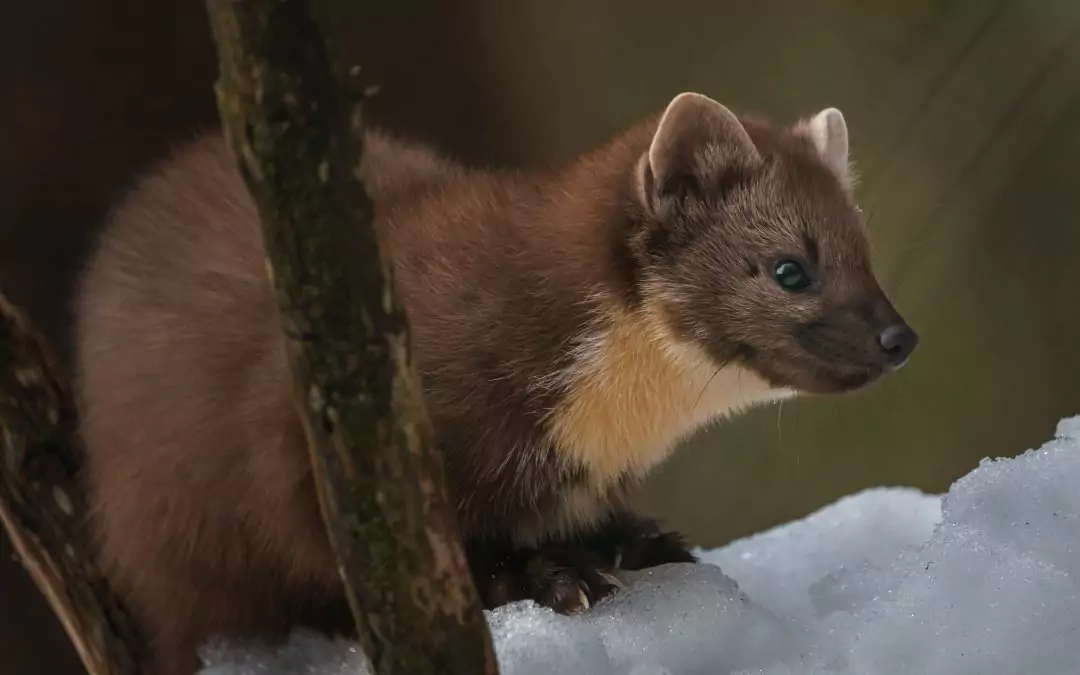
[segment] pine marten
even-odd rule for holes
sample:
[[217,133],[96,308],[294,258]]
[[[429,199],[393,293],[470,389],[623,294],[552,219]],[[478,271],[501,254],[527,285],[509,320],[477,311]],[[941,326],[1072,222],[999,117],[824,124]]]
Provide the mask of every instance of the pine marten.
[[[487,608],[525,597],[564,612],[580,611],[618,589],[612,571],[695,559],[680,537],[628,512],[620,497],[688,435],[713,420],[799,393],[826,394],[857,390],[905,364],[918,339],[886,297],[872,273],[867,233],[854,199],[845,118],[834,107],[785,127],[733,111],[703,95],[683,92],[660,111],[556,171],[499,171],[465,167],[422,147],[370,129],[361,169],[376,205],[379,235],[392,255],[474,579]],[[139,180],[116,207],[83,273],[77,294],[77,387],[94,528],[103,569],[152,639],[148,672],[188,675],[197,669],[196,647],[215,636],[276,641],[298,625],[328,632],[348,631],[350,618],[317,505],[254,205],[221,133],[193,139]]]

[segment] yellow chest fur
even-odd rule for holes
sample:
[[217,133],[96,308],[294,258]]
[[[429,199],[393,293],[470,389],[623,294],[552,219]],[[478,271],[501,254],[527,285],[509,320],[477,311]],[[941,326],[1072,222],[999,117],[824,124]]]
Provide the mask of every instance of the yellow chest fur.
[[603,495],[625,475],[641,476],[667,456],[681,439],[718,417],[734,413],[756,403],[779,399],[791,393],[786,390],[776,389],[752,372],[731,364],[722,368],[696,347],[677,342],[656,312],[644,310],[632,314],[621,308],[613,311],[610,319],[579,351],[575,367],[566,375],[570,394],[551,415],[552,430],[561,452],[586,468],[591,486],[597,496]]

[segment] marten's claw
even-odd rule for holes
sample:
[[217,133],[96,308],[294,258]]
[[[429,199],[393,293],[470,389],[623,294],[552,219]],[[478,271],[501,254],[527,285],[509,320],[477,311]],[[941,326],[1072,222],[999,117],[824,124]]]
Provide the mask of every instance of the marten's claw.
[[587,610],[595,604],[617,592],[621,586],[615,578],[601,569],[588,553],[573,551],[559,550],[539,553],[527,563],[524,576],[527,587],[527,596],[543,606],[550,607],[561,614],[574,614]]
[[513,569],[504,569],[491,576],[489,583],[481,590],[487,606],[493,607],[519,600],[530,599],[561,614],[575,614],[588,610],[597,603],[617,592],[623,586],[614,576],[603,569],[600,560],[586,551],[560,548],[540,551],[534,553]]

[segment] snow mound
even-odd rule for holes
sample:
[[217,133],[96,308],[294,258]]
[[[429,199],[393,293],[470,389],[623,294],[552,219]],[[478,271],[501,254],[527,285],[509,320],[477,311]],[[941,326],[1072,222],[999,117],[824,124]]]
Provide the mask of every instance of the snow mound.
[[[903,488],[878,488],[847,497],[804,519],[700,555],[707,564],[666,566],[627,575],[628,589],[582,616],[564,617],[525,601],[487,613],[503,675],[1074,675],[1080,668],[1080,416],[1060,422],[1055,439],[1014,459],[984,460],[977,469],[955,483],[944,499]],[[208,648],[202,675],[308,674],[315,675],[366,675],[365,659],[351,644],[297,632],[288,645],[276,650]]]

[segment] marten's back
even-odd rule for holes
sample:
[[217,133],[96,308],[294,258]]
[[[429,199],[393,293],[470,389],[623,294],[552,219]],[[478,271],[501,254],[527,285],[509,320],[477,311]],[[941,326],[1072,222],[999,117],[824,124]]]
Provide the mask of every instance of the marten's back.
[[[257,214],[222,136],[209,135],[187,144],[139,181],[115,210],[82,276],[77,295],[77,392],[87,456],[87,476],[102,559],[111,579],[167,653],[191,655],[190,649],[219,629],[262,636],[281,634],[299,622],[330,628],[349,621],[309,480],[303,433],[296,418],[277,310],[268,280]],[[373,162],[396,149],[397,163],[386,163],[374,188],[385,197],[413,187],[445,170],[435,159],[376,137],[368,150]],[[183,661],[159,665],[160,672],[190,672],[196,664]]]
[[[333,593],[333,566],[321,534],[317,505],[303,482],[309,478],[303,455],[285,449],[304,440],[290,411],[282,338],[267,280],[256,213],[221,138],[208,137],[181,149],[164,167],[143,179],[113,213],[80,283],[77,300],[77,390],[95,530],[99,536],[103,565],[156,642],[183,655],[214,630],[242,628],[256,635],[284,631],[302,610],[302,603],[287,597],[256,598],[277,593]],[[194,663],[158,664],[159,672],[191,672]]]

